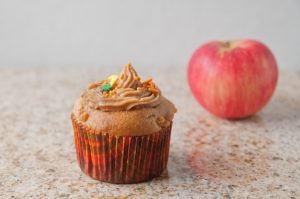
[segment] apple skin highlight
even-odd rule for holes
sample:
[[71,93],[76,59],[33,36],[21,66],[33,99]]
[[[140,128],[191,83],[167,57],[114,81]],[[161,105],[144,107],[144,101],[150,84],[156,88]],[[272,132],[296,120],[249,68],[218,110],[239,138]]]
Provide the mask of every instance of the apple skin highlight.
[[278,76],[278,68],[275,58],[269,48],[260,42],[248,39],[229,42],[213,41],[205,44],[196,50],[189,61],[188,68],[188,81],[193,94],[199,103],[207,110],[215,115],[223,118],[234,119],[243,118],[254,114],[263,108],[270,99],[276,87]]

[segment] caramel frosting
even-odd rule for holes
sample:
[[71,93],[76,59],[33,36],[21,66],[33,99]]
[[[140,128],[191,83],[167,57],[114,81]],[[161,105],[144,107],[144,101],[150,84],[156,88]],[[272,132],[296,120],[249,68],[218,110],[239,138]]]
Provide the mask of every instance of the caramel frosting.
[[110,76],[107,80],[97,81],[90,84],[85,92],[84,91],[79,100],[75,104],[73,112],[79,122],[84,123],[90,127],[100,132],[112,133],[119,135],[141,135],[150,134],[158,131],[162,128],[170,125],[176,109],[172,103],[161,95],[161,91],[159,89],[151,79],[144,81],[141,80],[134,69],[131,64],[127,64],[120,75],[116,76],[117,75]]
[[100,86],[108,83],[110,81],[106,80],[102,81],[93,83],[89,85],[88,89],[82,96],[82,100],[89,104],[90,107],[98,110],[105,111],[121,111],[130,110],[134,108],[143,107],[153,107],[157,106],[160,102],[161,98],[161,93],[152,81],[151,79],[141,82],[139,77],[136,72],[130,64],[125,65],[123,72],[119,76],[113,86],[112,89],[106,92],[101,91]]

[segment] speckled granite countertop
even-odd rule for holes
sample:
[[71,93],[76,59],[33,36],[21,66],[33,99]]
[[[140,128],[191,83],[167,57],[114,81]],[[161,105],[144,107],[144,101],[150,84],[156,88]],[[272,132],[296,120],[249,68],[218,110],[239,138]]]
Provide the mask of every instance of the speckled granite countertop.
[[153,76],[165,95],[175,103],[178,109],[173,128],[168,169],[162,176],[146,183],[127,185],[115,185],[96,181],[84,175],[77,165],[70,119],[70,113],[74,101],[88,82],[106,77],[111,73],[116,73],[119,69],[69,69],[65,70],[53,69],[44,70],[38,69],[0,69],[0,198],[101,198],[105,196],[116,196],[124,198],[300,198],[300,72],[281,72],[278,88],[270,103],[263,111],[252,117],[244,120],[232,121],[219,119],[205,112],[194,100],[186,84],[184,68],[160,70],[156,69],[148,70],[136,68],[143,78]]

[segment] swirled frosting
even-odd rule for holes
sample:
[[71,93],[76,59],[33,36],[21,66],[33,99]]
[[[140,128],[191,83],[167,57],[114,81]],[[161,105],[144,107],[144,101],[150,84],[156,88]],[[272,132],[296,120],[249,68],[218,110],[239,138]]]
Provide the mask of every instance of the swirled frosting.
[[[111,111],[121,111],[135,109],[145,107],[154,107],[159,105],[161,101],[161,93],[160,91],[151,79],[142,82],[134,69],[131,64],[126,64],[121,74],[116,78],[115,82],[111,83],[107,80],[99,81],[93,83],[89,85],[88,90],[82,94],[82,101],[86,103],[90,108],[98,110],[110,112]],[[102,85],[109,84],[111,88],[107,90],[100,89]]]
[[167,99],[161,95],[161,92],[151,79],[145,81],[141,81],[139,76],[130,64],[124,66],[124,69],[121,74],[110,76],[107,80],[97,81],[89,85],[87,89],[76,102],[72,113],[81,124],[90,129],[96,132],[103,132],[122,136],[133,135],[138,136],[145,135],[160,131],[163,128],[170,127],[176,110],[175,106]]

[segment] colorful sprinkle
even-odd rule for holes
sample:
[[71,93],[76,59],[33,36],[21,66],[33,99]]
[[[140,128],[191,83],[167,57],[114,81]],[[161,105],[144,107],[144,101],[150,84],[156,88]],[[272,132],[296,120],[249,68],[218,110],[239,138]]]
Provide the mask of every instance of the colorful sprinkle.
[[118,79],[118,76],[116,75],[112,75],[108,77],[109,83],[112,87],[115,85]]
[[104,84],[100,86],[100,89],[103,91],[108,91],[112,89],[112,85],[108,83],[106,84]]

